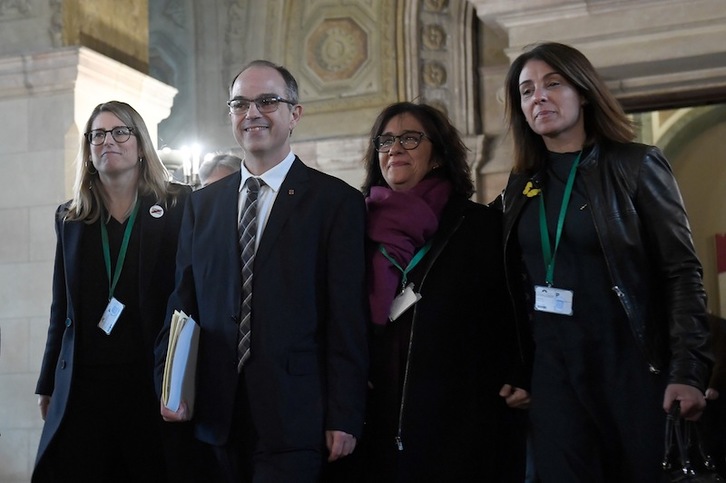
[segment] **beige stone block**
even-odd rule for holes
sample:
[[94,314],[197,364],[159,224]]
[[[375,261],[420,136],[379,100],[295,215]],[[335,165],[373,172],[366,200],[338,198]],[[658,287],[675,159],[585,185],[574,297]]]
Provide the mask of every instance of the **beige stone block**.
[[16,0],[2,3],[2,20],[3,42],[0,42],[0,53],[5,54],[25,50],[32,50],[42,48],[46,48],[52,44],[52,35],[45,34],[52,25],[52,15],[54,8],[61,9],[61,2],[34,2],[30,0]]
[[47,150],[54,149],[64,146],[67,132],[72,133],[72,150],[77,153],[81,139],[78,130],[83,128],[83,126],[76,128],[74,122],[74,101],[71,91],[52,95],[32,97],[27,101],[27,128],[29,135],[30,150]]
[[314,168],[319,169],[316,148],[316,141],[307,141],[303,142],[292,142],[291,149],[295,155],[299,157],[306,165]]
[[37,448],[38,440],[35,436],[35,432],[22,429],[4,429],[0,437],[0,480],[4,483],[27,483],[30,479],[32,469]]
[[293,152],[298,156],[308,165],[333,176],[338,177],[357,189],[362,185],[365,175],[362,160],[366,147],[368,137],[357,137],[348,139],[333,139],[295,143],[292,147]]
[[358,137],[342,139],[333,139],[317,142],[317,161],[322,170],[328,172],[334,170],[358,170],[362,169],[362,162],[364,154],[367,148],[368,137]]
[[59,150],[37,151],[30,151],[21,155],[11,155],[3,157],[0,165],[3,170],[4,179],[13,181],[5,183],[4,189],[0,191],[0,208],[22,207],[46,205],[50,204],[56,205],[65,199],[65,179],[63,159],[63,151]]
[[292,144],[292,150],[305,164],[344,181],[359,190],[365,177],[365,172],[362,161],[368,140],[367,136],[347,139],[330,139],[315,141],[306,141]]
[[0,320],[0,330],[1,334],[0,345],[0,356],[3,362],[0,365],[0,375],[4,375],[26,373],[29,371],[30,328],[28,319],[24,318],[16,319],[4,319]]
[[0,264],[0,278],[3,282],[4,289],[0,291],[0,299],[1,315],[6,318],[23,317],[38,317],[46,315],[50,303],[51,293],[52,273],[53,267],[51,262],[38,262],[36,263],[10,264]]
[[356,189],[360,189],[364,181],[365,176],[363,170],[338,170],[326,171],[327,173],[340,179],[344,181]]
[[[31,133],[28,127],[28,102],[24,99],[12,99],[0,101],[0,119],[3,119],[3,127],[0,131],[0,155],[12,153],[23,153],[32,148],[29,141]],[[5,170],[6,160],[4,156],[0,159],[0,165]],[[7,177],[4,173],[5,179],[13,179]]]
[[34,317],[29,319],[28,370],[37,377],[39,373],[44,353],[49,325],[49,314],[50,308],[49,305],[46,309],[47,314],[41,317]]
[[29,209],[29,236],[30,242],[29,259],[34,262],[53,261],[55,254],[56,238],[54,221],[57,204],[31,208]]
[[505,116],[505,78],[509,67],[497,66],[495,67],[480,68],[481,90],[483,109],[482,117],[483,131],[488,134],[498,134],[507,131]]
[[23,208],[8,209],[0,210],[0,263],[13,262],[25,262],[29,260],[30,240],[28,210]]
[[37,404],[37,396],[34,394],[37,376],[33,374],[28,373],[24,374],[0,374],[0,420],[3,426],[3,433],[0,442],[5,438],[4,430],[21,429],[36,429],[42,425]]

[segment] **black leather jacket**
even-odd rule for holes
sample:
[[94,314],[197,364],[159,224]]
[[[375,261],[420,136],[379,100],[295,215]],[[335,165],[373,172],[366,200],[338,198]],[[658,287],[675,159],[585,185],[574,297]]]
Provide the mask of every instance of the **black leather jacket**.
[[[687,384],[705,390],[712,360],[708,345],[709,334],[706,319],[706,297],[702,282],[702,267],[695,253],[688,221],[680,193],[668,162],[657,147],[634,143],[604,143],[594,147],[578,168],[577,176],[583,179],[595,227],[608,269],[613,291],[617,294],[629,321],[631,330],[653,372],[668,370],[668,382]],[[542,176],[538,173],[533,175],[512,174],[502,197],[504,216],[504,236],[507,277],[510,293],[520,307],[518,321],[521,333],[529,333],[526,316],[533,304],[525,298],[521,276],[516,267],[521,267],[516,231],[517,220],[528,198],[522,194],[526,183],[531,180],[536,188]]]

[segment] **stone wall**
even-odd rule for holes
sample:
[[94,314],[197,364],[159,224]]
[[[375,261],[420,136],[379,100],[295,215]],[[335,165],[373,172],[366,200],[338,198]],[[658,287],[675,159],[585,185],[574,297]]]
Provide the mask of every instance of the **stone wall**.
[[53,216],[58,205],[70,197],[76,157],[80,147],[81,131],[95,104],[112,99],[126,101],[136,108],[144,118],[154,139],[158,122],[168,116],[176,90],[116,61],[83,47],[67,47],[44,52],[0,58],[0,119],[4,120],[0,134],[0,165],[5,183],[0,193],[0,369],[0,481],[8,483],[29,481],[42,425],[34,392],[47,334],[55,240]]

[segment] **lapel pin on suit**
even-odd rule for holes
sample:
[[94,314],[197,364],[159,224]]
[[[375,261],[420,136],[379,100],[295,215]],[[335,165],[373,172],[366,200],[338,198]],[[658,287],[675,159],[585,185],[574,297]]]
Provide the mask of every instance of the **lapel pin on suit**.
[[160,205],[156,204],[152,206],[151,206],[149,210],[150,215],[154,218],[161,218],[164,214],[164,209]]
[[288,191],[288,195],[294,195],[295,191],[294,189],[289,189]]

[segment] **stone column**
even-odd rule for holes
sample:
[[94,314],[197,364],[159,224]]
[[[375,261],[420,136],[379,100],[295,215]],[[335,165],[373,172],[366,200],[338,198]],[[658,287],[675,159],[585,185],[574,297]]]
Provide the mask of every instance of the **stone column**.
[[169,115],[176,90],[140,72],[85,47],[72,46],[26,54],[0,57],[0,168],[4,187],[0,192],[0,326],[2,333],[0,352],[0,419],[2,426],[0,440],[0,482],[29,481],[42,425],[34,393],[47,332],[55,241],[53,218],[57,205],[70,197],[74,174],[74,164],[80,146],[81,132],[90,113],[98,103],[114,99],[127,102],[140,112],[155,140],[158,123]]

